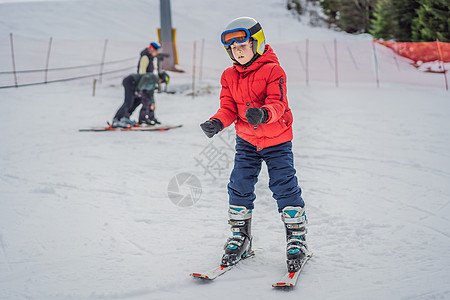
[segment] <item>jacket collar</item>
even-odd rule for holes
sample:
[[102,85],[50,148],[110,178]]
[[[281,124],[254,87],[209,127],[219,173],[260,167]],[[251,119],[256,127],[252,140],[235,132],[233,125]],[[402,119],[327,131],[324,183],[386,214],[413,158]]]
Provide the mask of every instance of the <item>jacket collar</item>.
[[235,62],[233,66],[236,71],[240,73],[245,73],[253,71],[258,69],[263,65],[267,63],[274,63],[279,64],[278,58],[277,57],[270,45],[266,45],[264,53],[254,61],[251,65],[246,67],[240,64]]

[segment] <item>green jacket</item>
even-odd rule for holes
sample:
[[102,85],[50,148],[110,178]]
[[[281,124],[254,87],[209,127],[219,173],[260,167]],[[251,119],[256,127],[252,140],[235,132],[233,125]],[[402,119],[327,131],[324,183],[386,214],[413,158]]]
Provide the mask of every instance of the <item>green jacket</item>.
[[152,73],[147,73],[143,74],[135,74],[140,77],[136,89],[137,91],[145,90],[148,92],[152,92],[157,88],[158,82],[158,76]]

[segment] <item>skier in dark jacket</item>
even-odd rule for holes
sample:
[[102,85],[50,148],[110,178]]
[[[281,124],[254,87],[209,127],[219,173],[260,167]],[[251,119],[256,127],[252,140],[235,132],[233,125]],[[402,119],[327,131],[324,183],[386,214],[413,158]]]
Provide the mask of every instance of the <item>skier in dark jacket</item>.
[[141,51],[137,69],[137,74],[151,73],[154,71],[153,58],[157,56],[159,54],[158,51],[161,48],[159,44],[155,42],[151,42],[153,43],[150,43],[149,47]]

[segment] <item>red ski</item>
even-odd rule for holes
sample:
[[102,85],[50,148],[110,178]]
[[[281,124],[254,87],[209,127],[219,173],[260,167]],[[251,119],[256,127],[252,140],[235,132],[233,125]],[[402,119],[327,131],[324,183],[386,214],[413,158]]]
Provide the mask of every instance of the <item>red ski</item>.
[[272,285],[272,287],[294,287],[296,284],[301,271],[306,263],[312,255],[312,252],[309,252],[305,257],[302,262],[300,269],[296,272],[289,272],[285,275],[277,282]]
[[[230,265],[232,266],[225,267],[219,266],[201,273],[197,273],[195,272],[190,274],[191,277],[198,278],[208,280],[213,280],[222,275],[233,268],[233,267],[237,265]],[[259,251],[261,249],[254,249],[242,255],[241,260],[240,258],[239,262],[246,259],[253,257],[255,254],[255,252]]]
[[178,128],[183,126],[181,125],[165,125],[143,126],[135,126],[127,128],[114,128],[110,125],[106,126],[108,127],[98,127],[82,129],[79,129],[80,132],[93,132],[114,131],[166,131],[168,130]]

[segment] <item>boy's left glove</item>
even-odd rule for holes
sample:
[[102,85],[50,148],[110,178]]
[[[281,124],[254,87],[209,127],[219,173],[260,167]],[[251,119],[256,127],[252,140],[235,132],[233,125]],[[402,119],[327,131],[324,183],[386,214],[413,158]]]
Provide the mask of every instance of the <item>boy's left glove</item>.
[[267,122],[268,117],[268,113],[266,109],[262,108],[255,108],[249,107],[251,108],[248,108],[245,114],[245,116],[250,124],[252,125],[256,125]]

